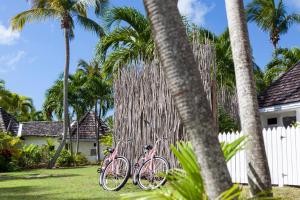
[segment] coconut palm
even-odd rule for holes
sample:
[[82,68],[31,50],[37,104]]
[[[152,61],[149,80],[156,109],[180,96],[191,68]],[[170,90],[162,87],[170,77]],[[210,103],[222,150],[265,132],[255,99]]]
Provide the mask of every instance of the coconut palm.
[[17,118],[18,121],[27,121],[31,120],[31,114],[35,112],[32,99],[28,97],[19,95],[15,93],[11,93],[11,95],[9,103],[9,108],[6,110],[10,113]]
[[274,55],[272,60],[267,64],[267,68],[264,75],[264,80],[266,85],[268,86],[274,81],[277,79],[285,72],[299,62],[300,58],[300,49],[298,48],[290,48],[292,49],[284,48],[279,48],[274,51]]
[[155,43],[166,79],[168,85],[178,111],[184,125],[194,147],[198,162],[201,168],[203,178],[209,199],[216,199],[223,192],[232,187],[231,177],[230,177],[213,122],[212,113],[207,99],[206,98],[201,78],[199,74],[196,62],[187,36],[185,27],[177,7],[177,1],[171,0],[144,0],[145,6],[151,25]]
[[[104,18],[107,26],[109,28],[114,25],[118,26],[111,32],[101,39],[97,46],[96,54],[98,59],[103,62],[103,70],[109,74],[111,74],[116,71],[120,68],[132,63],[136,63],[142,60],[147,61],[152,60],[154,56],[154,44],[151,35],[151,31],[149,22],[147,18],[137,10],[133,8],[129,7],[116,7],[108,11]],[[126,26],[121,26],[118,24],[126,22]],[[108,51],[112,47],[112,51],[107,55]]]
[[289,69],[299,62],[300,58],[300,49],[295,47],[290,49],[286,48],[279,48],[274,51],[274,56],[271,62],[267,64],[267,68],[270,69],[276,67],[276,68],[280,67],[284,69],[282,70],[285,71]]
[[[109,109],[113,108],[112,86],[106,81],[104,79],[102,74],[101,73],[99,63],[94,60],[94,61],[89,62],[89,63],[83,60],[80,60],[78,64],[78,71],[84,74],[86,81],[82,86],[84,90],[89,92],[90,93],[85,96],[90,96],[89,101],[91,106],[95,111],[95,115],[99,118],[104,117]],[[100,155],[99,132],[99,127],[97,127],[98,123],[96,121],[95,125],[96,135],[97,161],[99,162],[100,160]]]
[[[22,30],[25,24],[43,20],[48,19],[55,19],[60,21],[64,33],[66,56],[64,72],[64,88],[63,92],[64,96],[63,104],[64,112],[64,122],[63,137],[62,141],[48,167],[53,167],[64,145],[65,141],[65,137],[68,132],[68,104],[68,81],[69,73],[70,51],[70,46],[69,42],[74,36],[74,25],[75,18],[82,27],[86,29],[94,32],[98,34],[99,36],[104,35],[103,29],[95,22],[87,17],[87,8],[90,4],[97,5],[97,9],[101,3],[101,0],[37,0],[31,0],[31,9],[20,13],[13,17],[11,21],[11,25],[13,30]],[[95,10],[99,12],[99,9]]]
[[236,83],[238,98],[240,118],[242,131],[249,136],[246,150],[247,156],[247,169],[248,180],[250,187],[251,194],[256,197],[260,195],[267,196],[272,196],[272,190],[270,173],[267,160],[264,143],[261,123],[259,115],[257,97],[253,72],[253,66],[250,45],[243,2],[242,0],[225,0],[230,36],[231,45],[235,69],[236,79]]
[[252,21],[256,23],[262,30],[269,33],[269,38],[276,50],[278,43],[280,39],[280,35],[287,33],[291,25],[295,23],[300,23],[300,15],[295,13],[288,14],[283,0],[279,0],[277,5],[274,0],[254,0],[247,5],[248,21],[252,22]]

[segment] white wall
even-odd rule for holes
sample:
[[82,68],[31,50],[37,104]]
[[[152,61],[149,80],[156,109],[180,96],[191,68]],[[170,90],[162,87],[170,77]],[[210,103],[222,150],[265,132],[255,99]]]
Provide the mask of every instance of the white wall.
[[57,148],[59,144],[58,140],[56,139],[58,138],[52,137],[46,137],[30,136],[23,136],[24,140],[24,144],[29,145],[29,144],[33,144],[41,146],[47,144],[47,139],[50,139],[54,141],[55,143],[55,148]]
[[[94,144],[96,142],[88,141],[80,141],[79,146],[79,152],[80,152],[86,156],[89,161],[89,162],[94,163],[95,163],[97,158],[95,157],[97,156],[91,156],[91,149],[96,149],[96,145],[95,147]],[[104,148],[100,146],[100,154],[101,152],[100,158],[102,159],[104,157],[103,152]],[[76,142],[73,142],[73,148],[75,151],[76,146]]]
[[[260,113],[260,116],[263,129],[264,128],[282,127],[283,127],[283,123],[282,119],[283,117],[287,117],[296,116],[296,112],[295,110],[293,111],[288,111],[272,112],[268,112]],[[268,124],[267,122],[269,118],[277,118],[277,125],[273,126],[268,126]],[[299,120],[296,121],[300,121],[300,110],[299,113]]]
[[[55,141],[55,147],[56,149],[59,145],[60,141],[58,141],[58,139],[54,137],[48,137],[42,136],[44,137],[32,136],[23,136],[24,140],[24,144],[29,145],[29,144],[33,144],[41,146],[47,144],[47,139],[49,139],[49,138]],[[91,149],[96,149],[96,147],[94,147],[94,143],[96,142],[88,141],[80,141],[79,146],[79,152],[80,152],[86,156],[89,161],[89,162],[94,163],[96,162],[96,156],[92,156],[90,155],[91,151]],[[100,145],[101,158],[105,157],[104,156],[103,153],[104,146],[103,149]],[[76,143],[76,142],[73,142],[73,148],[75,151]]]

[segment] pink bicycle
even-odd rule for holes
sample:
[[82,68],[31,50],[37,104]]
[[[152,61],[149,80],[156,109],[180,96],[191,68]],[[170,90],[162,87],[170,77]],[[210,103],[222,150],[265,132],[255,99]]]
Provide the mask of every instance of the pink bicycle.
[[125,143],[121,141],[118,141],[115,148],[109,148],[106,150],[110,153],[104,158],[103,162],[102,167],[98,169],[99,174],[100,172],[99,179],[99,183],[105,190],[112,191],[117,191],[121,189],[126,183],[130,175],[130,164],[128,159],[123,156],[118,156],[118,152],[120,144],[121,143]]
[[[166,182],[166,177],[170,169],[170,165],[168,161],[163,157],[159,156],[156,156],[158,143],[165,139],[166,138],[161,138],[157,140],[156,141],[154,145],[155,146],[149,145],[144,146],[144,154],[139,157],[137,163],[134,165],[133,184],[138,184],[139,187],[144,190],[148,190],[155,189],[165,184]],[[148,124],[150,123],[146,121]]]

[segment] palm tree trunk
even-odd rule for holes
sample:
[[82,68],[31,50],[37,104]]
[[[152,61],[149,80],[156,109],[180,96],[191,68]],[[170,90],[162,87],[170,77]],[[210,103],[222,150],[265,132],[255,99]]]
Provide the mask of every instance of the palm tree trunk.
[[96,100],[95,107],[95,125],[96,141],[96,151],[97,163],[101,162],[100,161],[100,151],[99,136],[99,132],[98,123],[97,116],[98,118],[97,111],[97,102]]
[[66,135],[68,135],[68,129],[69,131],[68,125],[68,121],[69,117],[68,112],[68,84],[69,70],[70,54],[69,35],[69,29],[66,29],[65,27],[64,31],[65,41],[66,55],[66,59],[64,71],[64,85],[63,96],[64,94],[63,103],[64,114],[63,129],[62,140],[58,148],[50,162],[48,167],[51,168],[53,168],[56,162],[56,161],[60,154],[65,144],[66,140]]
[[77,115],[77,120],[76,127],[77,125],[76,134],[76,156],[78,154],[79,150],[79,119]]
[[68,128],[69,132],[68,130],[69,134],[70,144],[69,143],[70,149],[71,156],[73,156],[73,150],[72,135],[71,127],[70,118],[72,117],[68,117]]
[[207,193],[210,199],[215,199],[223,192],[232,186],[231,178],[227,168],[223,153],[220,146],[214,125],[212,112],[205,94],[202,82],[191,47],[189,44],[185,29],[177,7],[177,0],[143,0],[152,26],[155,43],[162,63],[162,67],[166,76],[166,80],[174,100],[176,106],[196,153],[204,181]]
[[257,97],[254,78],[253,75],[253,66],[248,33],[245,17],[243,1],[241,0],[225,0],[229,27],[231,44],[235,68],[237,90],[240,113],[242,132],[248,134],[247,150],[247,167],[248,181],[250,185],[251,193],[253,196],[257,196],[262,192],[268,192],[263,195],[265,196],[272,196],[271,189],[272,189],[269,169],[265,149],[262,132],[262,128],[259,115]]

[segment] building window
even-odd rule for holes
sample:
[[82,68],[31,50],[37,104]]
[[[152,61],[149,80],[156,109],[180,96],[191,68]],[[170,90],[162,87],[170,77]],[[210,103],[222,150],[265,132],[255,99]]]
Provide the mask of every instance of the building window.
[[96,149],[91,149],[90,152],[90,156],[96,156]]
[[267,121],[268,121],[268,125],[277,125],[277,118],[268,118]]
[[94,143],[94,147],[96,147],[96,143]]
[[284,127],[292,126],[292,123],[293,125],[296,121],[296,116],[291,116],[289,117],[283,117],[283,123]]

